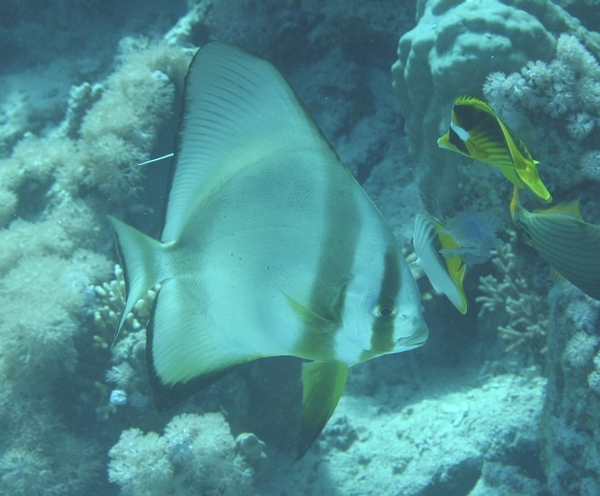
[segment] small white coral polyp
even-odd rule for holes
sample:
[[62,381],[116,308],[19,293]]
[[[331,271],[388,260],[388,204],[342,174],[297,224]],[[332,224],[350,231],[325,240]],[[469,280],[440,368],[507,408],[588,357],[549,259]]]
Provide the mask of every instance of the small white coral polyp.
[[596,182],[600,182],[600,150],[591,150],[584,153],[580,159],[580,163],[581,173],[583,177],[589,180]]
[[253,469],[237,457],[234,450],[234,441],[228,424],[221,413],[205,413],[204,415],[184,414],[174,417],[167,425],[163,436],[151,432],[145,435],[138,429],[129,429],[123,432],[119,441],[109,452],[111,459],[109,466],[109,480],[119,485],[125,494],[136,496],[163,496],[167,494],[176,494],[180,496],[227,494],[253,495],[252,484]]
[[577,330],[584,330],[593,333],[595,325],[599,315],[600,302],[595,301],[588,297],[585,297],[585,299],[577,300],[570,303],[566,309],[566,313],[570,320],[572,320]]
[[587,137],[595,127],[595,121],[587,112],[580,112],[567,116],[567,131],[572,138],[577,141],[581,141]]
[[567,343],[564,353],[564,359],[571,365],[578,368],[582,367],[591,361],[597,346],[600,342],[600,338],[598,336],[590,335],[584,331],[578,331]]
[[22,448],[14,448],[6,451],[0,459],[0,472],[2,476],[0,480],[0,489],[3,494],[18,496],[41,495],[54,488],[56,483],[52,469],[52,465],[49,459],[34,451]]
[[108,470],[109,481],[118,484],[125,494],[134,495],[159,496],[167,494],[173,475],[173,469],[165,455],[167,444],[166,440],[154,432],[150,432],[144,435],[141,430],[134,428],[122,432],[119,442],[108,452],[111,459]]
[[600,394],[600,373],[596,370],[595,370],[588,375],[588,386],[595,392],[599,394]]

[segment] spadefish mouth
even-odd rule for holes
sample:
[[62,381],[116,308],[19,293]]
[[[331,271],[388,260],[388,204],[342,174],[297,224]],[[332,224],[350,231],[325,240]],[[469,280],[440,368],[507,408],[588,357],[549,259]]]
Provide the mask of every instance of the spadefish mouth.
[[405,338],[402,338],[397,341],[397,345],[404,347],[418,347],[424,344],[427,340],[429,333],[427,326],[423,323],[421,327],[412,335]]
[[369,355],[370,358],[384,354],[392,353],[396,353],[400,351],[407,351],[422,346],[427,340],[429,333],[427,326],[423,322],[412,335],[407,337],[401,338],[397,340],[392,348],[388,349],[378,349],[372,348],[364,351],[364,353]]

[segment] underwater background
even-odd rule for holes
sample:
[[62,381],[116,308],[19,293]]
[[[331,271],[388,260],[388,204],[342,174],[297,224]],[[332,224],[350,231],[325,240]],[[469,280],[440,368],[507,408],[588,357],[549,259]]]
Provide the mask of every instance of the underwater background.
[[[595,0],[420,0],[416,2],[283,0],[142,1],[0,0],[0,479],[0,493],[8,495],[472,495],[600,495],[600,303],[565,281],[555,282],[549,267],[512,224],[509,209],[512,187],[497,170],[438,147],[437,139],[447,131],[455,98],[467,94],[485,99],[528,147],[555,202],[579,200],[583,219],[600,225],[600,10]],[[261,360],[241,367],[181,405],[163,414],[155,410],[146,371],[145,327],[155,293],[138,303],[113,347],[112,342],[125,297],[124,280],[106,215],[114,215],[154,237],[160,230],[168,179],[169,160],[137,165],[173,151],[186,69],[196,48],[214,39],[231,43],[272,62],[283,73],[325,135],[389,222],[408,260],[414,259],[411,243],[415,214],[425,211],[443,221],[461,212],[492,212],[497,218],[496,235],[503,241],[488,262],[470,268],[463,283],[470,310],[462,316],[443,295],[436,294],[425,277],[418,281],[430,336],[423,348],[378,358],[352,368],[344,395],[322,434],[303,459],[294,463],[301,411],[300,359],[283,357]],[[522,200],[531,210],[545,206],[525,193]]]

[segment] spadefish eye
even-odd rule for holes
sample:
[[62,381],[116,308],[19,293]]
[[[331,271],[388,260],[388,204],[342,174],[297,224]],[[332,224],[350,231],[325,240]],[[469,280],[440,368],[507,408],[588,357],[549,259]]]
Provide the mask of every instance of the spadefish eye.
[[395,316],[394,315],[396,314],[396,310],[395,306],[391,305],[376,305],[374,308],[373,314],[377,317],[385,317],[383,318]]

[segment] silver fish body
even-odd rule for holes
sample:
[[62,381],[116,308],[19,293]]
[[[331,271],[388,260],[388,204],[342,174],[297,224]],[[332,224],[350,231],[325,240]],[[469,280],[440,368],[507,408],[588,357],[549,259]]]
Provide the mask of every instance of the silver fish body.
[[382,354],[404,351],[422,345],[427,337],[417,287],[393,236],[384,219],[334,152],[280,73],[272,65],[237,48],[214,42],[202,48],[192,61],[186,83],[184,107],[165,222],[160,243],[117,220],[112,220],[126,264],[129,285],[125,316],[139,298],[156,283],[161,283],[148,333],[148,357],[158,406],[168,406],[187,393],[192,385],[205,386],[236,365],[263,357],[289,355],[313,361],[304,367],[304,412],[298,452],[302,456],[327,422],[344,388],[348,367]]

